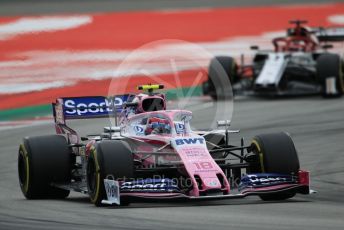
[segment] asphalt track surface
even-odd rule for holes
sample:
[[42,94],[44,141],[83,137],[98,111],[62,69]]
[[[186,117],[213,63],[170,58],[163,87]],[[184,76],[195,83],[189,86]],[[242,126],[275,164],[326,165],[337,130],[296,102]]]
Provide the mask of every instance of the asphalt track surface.
[[[273,229],[343,229],[344,223],[344,172],[343,168],[344,156],[343,150],[344,130],[344,99],[325,100],[320,97],[306,97],[302,98],[267,99],[249,98],[238,98],[235,103],[232,129],[241,129],[241,134],[232,138],[235,143],[240,135],[249,140],[256,134],[274,132],[283,130],[291,134],[297,147],[302,168],[312,172],[312,188],[319,193],[309,196],[299,195],[289,201],[281,202],[264,202],[255,197],[236,200],[176,203],[136,203],[126,207],[96,208],[91,204],[86,196],[73,192],[67,200],[25,200],[20,190],[17,177],[17,150],[22,137],[49,134],[53,133],[53,124],[49,124],[3,131],[0,132],[0,229]],[[14,9],[4,12],[5,6],[9,7],[12,3],[4,1],[0,8],[0,14],[26,14],[53,13],[44,7],[45,3],[37,9]],[[74,127],[83,133],[100,131],[105,122],[93,120],[92,122],[79,121],[74,123]],[[200,124],[211,120],[208,110],[196,113],[203,115],[200,120],[194,119]],[[105,2],[103,6],[93,7],[90,11],[114,10],[104,6],[107,1],[101,1]],[[143,8],[155,8],[148,3],[155,1],[145,1]],[[203,98],[195,102],[204,104],[209,99]],[[127,10],[138,9],[128,5],[121,10]],[[88,11],[87,6],[92,3],[86,3],[84,11]],[[53,12],[60,12],[57,7]],[[288,3],[297,1],[280,1]],[[250,1],[239,1],[243,4]],[[72,6],[67,11],[74,10]],[[208,6],[199,4],[196,6]]]

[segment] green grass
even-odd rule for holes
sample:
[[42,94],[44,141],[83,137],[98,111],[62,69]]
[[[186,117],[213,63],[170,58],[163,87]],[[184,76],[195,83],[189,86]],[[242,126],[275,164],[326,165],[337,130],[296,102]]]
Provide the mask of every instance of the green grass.
[[195,86],[197,87],[189,87],[173,89],[165,91],[167,100],[175,100],[179,98],[182,98],[188,96],[201,96],[202,94],[202,90],[200,86]]
[[39,117],[48,115],[52,113],[52,108],[50,104],[46,105],[32,106],[13,109],[5,110],[0,111],[0,121],[4,121],[17,120],[31,118]]

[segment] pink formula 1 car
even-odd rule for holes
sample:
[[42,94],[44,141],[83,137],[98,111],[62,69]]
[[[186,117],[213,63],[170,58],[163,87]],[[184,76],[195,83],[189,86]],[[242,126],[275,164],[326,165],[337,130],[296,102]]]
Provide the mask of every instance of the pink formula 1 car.
[[[162,85],[146,85],[138,87],[147,92],[136,95],[123,95],[111,97],[86,97],[57,99],[53,106],[57,135],[25,137],[19,149],[18,164],[20,188],[27,199],[52,198],[66,198],[71,190],[87,194],[94,205],[125,205],[138,199],[183,199],[196,200],[242,198],[249,195],[257,195],[264,200],[283,200],[293,197],[296,193],[309,194],[309,173],[300,169],[297,152],[290,136],[283,132],[256,136],[249,145],[245,145],[242,138],[241,145],[235,146],[229,142],[229,133],[235,132],[228,129],[229,121],[219,121],[218,126],[222,129],[205,132],[192,131],[190,127],[192,112],[184,110],[167,110],[164,94],[154,92],[155,89],[161,89]],[[113,116],[116,126],[105,127],[103,134],[81,137],[66,124],[66,120]]]

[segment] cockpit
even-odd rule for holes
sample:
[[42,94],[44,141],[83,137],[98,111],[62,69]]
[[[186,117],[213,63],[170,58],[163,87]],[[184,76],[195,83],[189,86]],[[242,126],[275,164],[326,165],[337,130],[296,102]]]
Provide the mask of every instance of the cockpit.
[[138,136],[160,135],[165,136],[173,136],[186,135],[191,132],[190,123],[191,118],[192,120],[192,113],[188,111],[178,110],[167,110],[163,111],[157,111],[140,114],[134,116],[128,119],[128,123],[124,129],[129,135]]
[[307,23],[307,21],[299,20],[293,20],[289,22],[295,25],[295,27],[293,28],[289,28],[287,31],[287,36],[285,37],[279,37],[272,40],[276,52],[310,52],[314,51],[317,46],[319,42],[316,36],[313,34],[311,29],[307,27],[301,25]]

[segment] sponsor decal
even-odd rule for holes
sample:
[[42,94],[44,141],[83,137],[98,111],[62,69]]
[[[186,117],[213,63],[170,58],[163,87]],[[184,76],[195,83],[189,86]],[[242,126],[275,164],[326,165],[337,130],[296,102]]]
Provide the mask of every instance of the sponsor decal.
[[206,158],[208,155],[205,148],[203,147],[193,147],[191,148],[185,148],[184,147],[183,152],[187,157],[192,158],[196,158],[194,157],[201,158]]
[[[105,189],[107,195],[107,199],[105,202],[105,203],[110,204],[120,204],[119,186],[119,185],[118,181],[106,179],[104,179],[104,183]],[[102,203],[104,202],[103,200]]]
[[248,175],[250,182],[255,183],[268,183],[278,181],[284,182],[287,181],[287,178],[279,176],[273,176],[269,175],[265,177],[264,175],[264,177],[260,177],[256,175]]
[[108,195],[108,196],[114,198],[112,197],[116,197],[117,192],[116,191],[116,186],[114,184],[106,183],[105,184],[105,188]]
[[175,127],[176,131],[177,134],[181,134],[185,133],[185,125],[181,123],[175,123]]
[[239,185],[239,190],[242,190],[246,188],[256,188],[272,186],[281,184],[292,183],[296,183],[296,178],[290,175],[278,174],[274,174],[259,173],[255,174],[249,174],[243,177]]
[[133,128],[136,134],[136,135],[140,135],[144,134],[144,130],[143,127],[136,125],[137,126],[133,126],[135,127]]
[[123,103],[128,100],[128,95],[121,96],[117,96],[113,98],[99,97],[91,97],[69,98],[64,98],[63,104],[64,114],[66,118],[70,118],[82,116],[98,116],[107,115],[113,112],[113,108],[117,108],[116,112],[121,112]]
[[177,185],[173,180],[169,179],[144,179],[142,180],[138,180],[125,182],[121,184],[120,191],[123,192],[179,192],[179,189]]
[[210,186],[217,186],[217,182],[216,181],[212,181],[207,184]]
[[59,101],[59,103],[55,105],[55,115],[56,123],[60,124],[64,124],[65,122],[64,120],[63,109],[62,105]]
[[177,146],[184,145],[200,144],[204,144],[205,141],[204,138],[200,137],[195,137],[197,138],[185,138],[175,139],[175,142]]

